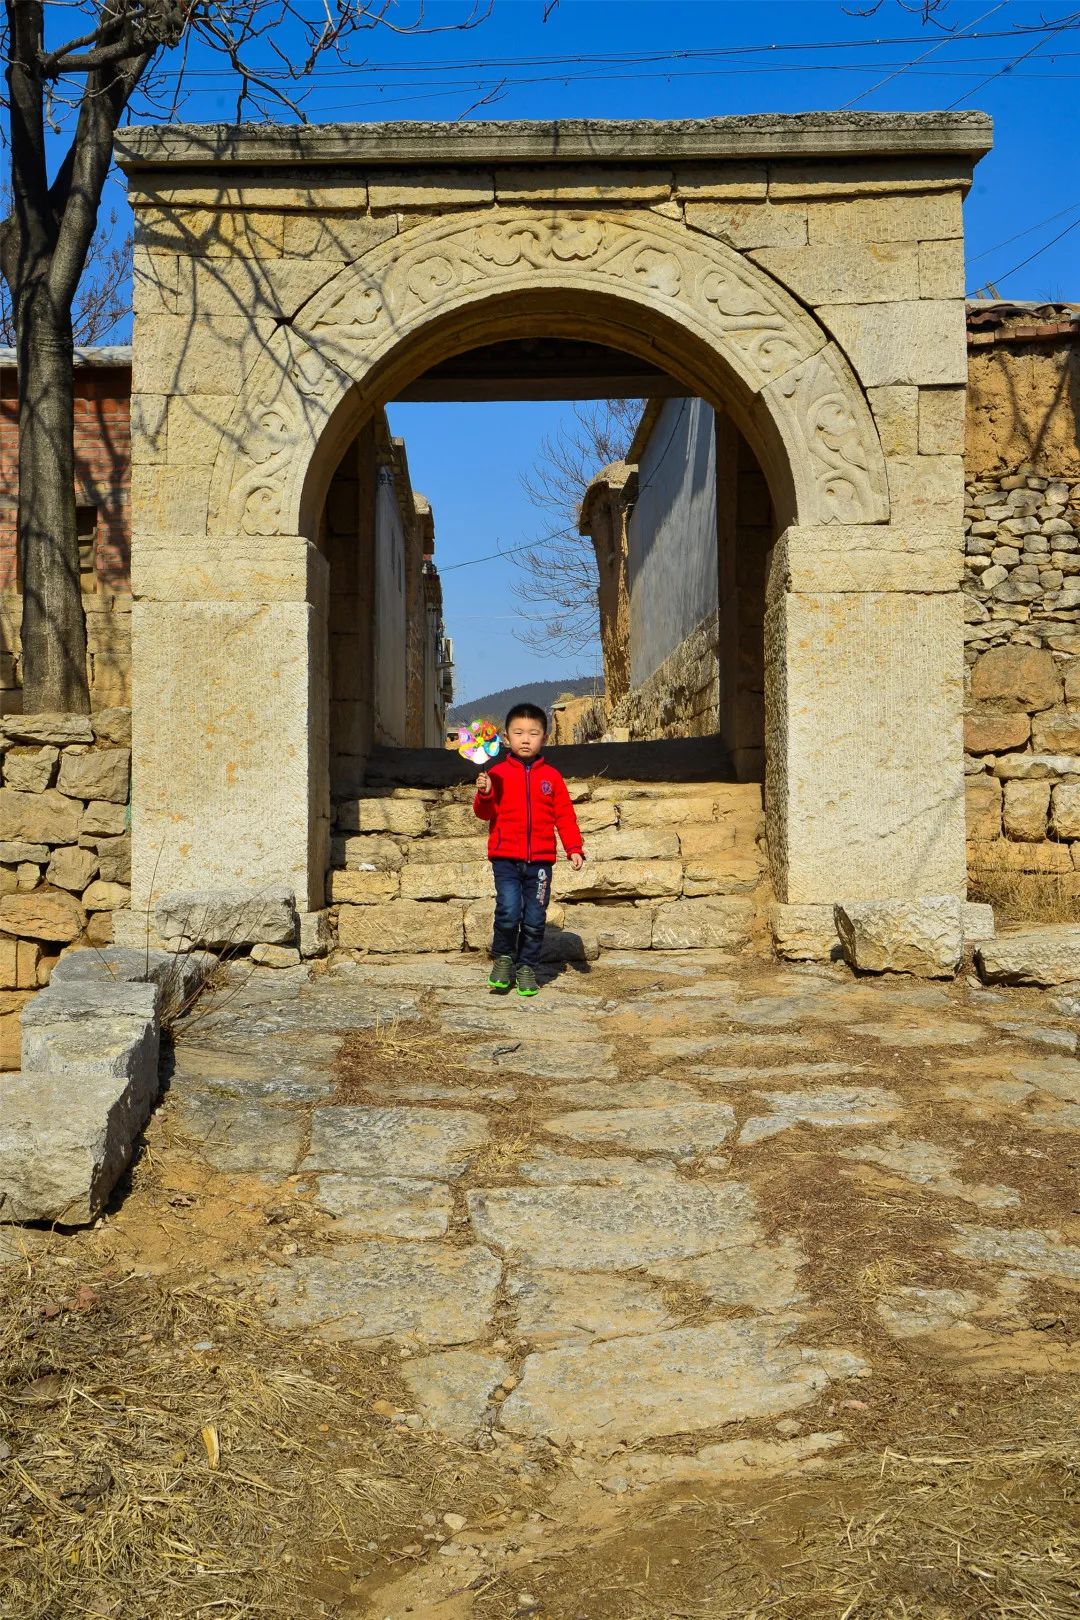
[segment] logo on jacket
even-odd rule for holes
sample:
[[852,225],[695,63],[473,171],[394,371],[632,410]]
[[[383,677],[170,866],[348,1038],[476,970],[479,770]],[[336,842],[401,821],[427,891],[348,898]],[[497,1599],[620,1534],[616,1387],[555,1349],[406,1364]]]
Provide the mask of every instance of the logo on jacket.
[[553,793],[553,784],[549,781],[545,780],[540,783],[542,793],[549,796]]

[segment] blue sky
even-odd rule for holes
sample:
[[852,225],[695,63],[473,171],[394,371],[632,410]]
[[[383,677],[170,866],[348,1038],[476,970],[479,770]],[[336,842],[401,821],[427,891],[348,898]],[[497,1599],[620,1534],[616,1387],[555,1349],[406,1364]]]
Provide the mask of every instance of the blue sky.
[[[369,65],[349,73],[326,69],[304,106],[311,120],[599,117],[690,117],[755,112],[857,108],[882,111],[977,107],[995,118],[996,148],[979,166],[966,207],[969,292],[992,280],[1003,297],[1080,298],[1080,143],[1075,105],[1080,84],[1080,29],[1019,37],[965,38],[1034,26],[1067,14],[1020,0],[954,0],[940,16],[956,38],[890,0],[871,17],[855,16],[834,0],[780,0],[748,6],[743,0],[561,0],[544,24],[544,0],[496,0],[492,16],[470,31],[407,35],[376,29],[362,41]],[[459,651],[458,692],[462,700],[517,681],[592,672],[595,649],[569,668],[566,659],[543,662],[514,640],[510,563],[452,570],[452,565],[528,539],[542,523],[521,492],[518,476],[533,464],[538,437],[554,425],[561,406],[398,406],[390,413],[395,431],[405,432],[415,484],[433,501],[439,560],[444,569],[448,621]],[[197,56],[182,116],[193,122],[231,119],[236,92],[217,62]],[[428,0],[428,22],[449,25],[467,13],[467,0]],[[615,63],[610,55],[737,50],[736,55]],[[416,13],[405,0],[393,12],[403,24]]]

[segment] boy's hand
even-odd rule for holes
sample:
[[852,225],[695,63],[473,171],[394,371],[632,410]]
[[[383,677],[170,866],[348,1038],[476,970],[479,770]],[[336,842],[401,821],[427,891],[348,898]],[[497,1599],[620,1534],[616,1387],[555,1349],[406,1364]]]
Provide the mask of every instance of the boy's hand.
[[583,853],[579,851],[571,854],[569,858],[571,866],[574,871],[580,871],[585,863],[585,857]]
[[482,795],[486,796],[490,794],[492,790],[492,783],[490,775],[486,771],[482,771],[478,776],[476,786],[478,792]]

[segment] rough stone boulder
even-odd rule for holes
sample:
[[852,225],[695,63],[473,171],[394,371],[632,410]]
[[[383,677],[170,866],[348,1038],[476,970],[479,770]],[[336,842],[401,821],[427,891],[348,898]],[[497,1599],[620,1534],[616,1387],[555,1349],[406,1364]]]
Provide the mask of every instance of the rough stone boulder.
[[1004,710],[1042,711],[1061,703],[1062,677],[1052,654],[1049,650],[1017,645],[1009,645],[988,650],[976,660],[971,672],[971,695],[974,701],[994,703]]
[[869,972],[902,972],[921,977],[952,977],[959,968],[963,949],[962,902],[952,895],[909,900],[883,900],[848,902],[834,906],[834,921],[846,961],[857,970]]
[[156,907],[156,925],[159,936],[165,941],[184,940],[192,946],[213,949],[235,948],[260,943],[292,945],[295,941],[297,922],[294,893],[285,887],[268,887],[260,890],[175,891],[162,896]]
[[85,928],[85,913],[73,895],[63,889],[40,888],[26,893],[5,895],[0,900],[0,929],[3,933],[64,944],[74,941]]
[[828,904],[775,902],[768,907],[768,919],[775,949],[779,955],[789,960],[828,961],[840,955],[841,948],[838,942],[833,907]]
[[1048,925],[1019,930],[980,943],[975,953],[976,970],[985,982],[1047,987],[1080,982],[1080,925]]

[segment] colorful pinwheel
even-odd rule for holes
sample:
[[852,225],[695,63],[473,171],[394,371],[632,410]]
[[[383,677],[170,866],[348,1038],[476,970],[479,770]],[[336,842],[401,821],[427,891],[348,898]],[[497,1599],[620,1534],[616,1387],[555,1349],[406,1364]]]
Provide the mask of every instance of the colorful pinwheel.
[[464,758],[475,764],[483,766],[500,753],[501,741],[497,728],[491,722],[477,720],[470,725],[460,726],[459,731],[458,753]]

